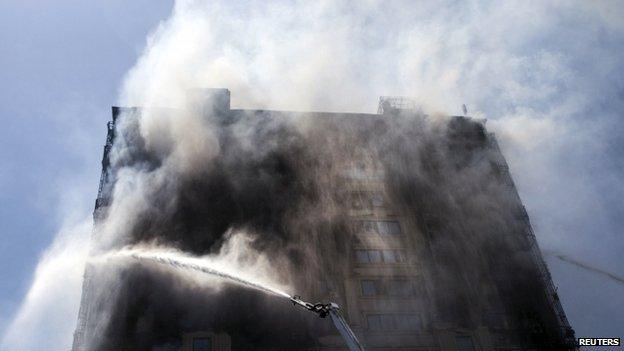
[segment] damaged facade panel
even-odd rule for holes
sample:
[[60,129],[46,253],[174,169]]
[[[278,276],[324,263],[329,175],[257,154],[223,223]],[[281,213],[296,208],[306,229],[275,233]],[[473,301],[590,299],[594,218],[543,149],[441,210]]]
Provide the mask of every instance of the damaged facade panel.
[[[484,351],[504,349],[575,350],[573,333],[562,310],[527,217],[495,138],[486,130],[484,122],[465,117],[429,117],[414,109],[393,108],[387,101],[378,114],[326,113],[230,109],[228,90],[212,90],[208,105],[198,109],[217,136],[218,152],[204,164],[195,164],[193,170],[150,192],[149,208],[138,215],[123,243],[114,243],[108,248],[157,241],[197,255],[214,253],[223,245],[228,229],[242,229],[255,234],[254,248],[276,259],[276,267],[297,293],[321,301],[337,301],[354,331],[368,350],[467,350]],[[330,324],[291,307],[283,301],[235,286],[213,293],[183,282],[172,273],[136,263],[113,277],[100,268],[87,267],[74,350],[343,350],[345,346]],[[102,178],[95,213],[96,224],[107,219],[107,208],[114,199],[115,181],[120,171],[129,166],[147,173],[160,169],[167,151],[147,148],[139,132],[142,109],[114,108],[104,154]],[[124,155],[111,162],[111,149],[123,144]]]

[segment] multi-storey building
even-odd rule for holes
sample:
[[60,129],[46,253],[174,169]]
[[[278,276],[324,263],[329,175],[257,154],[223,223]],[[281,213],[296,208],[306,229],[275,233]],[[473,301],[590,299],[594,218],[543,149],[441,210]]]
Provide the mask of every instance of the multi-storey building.
[[[339,303],[346,318],[368,350],[492,351],[497,350],[574,350],[574,334],[567,321],[505,161],[492,134],[486,131],[485,122],[462,116],[433,118],[418,111],[405,99],[381,98],[377,114],[294,112],[230,109],[228,90],[212,90],[203,111],[218,136],[220,153],[199,171],[176,179],[173,193],[152,192],[153,208],[141,214],[131,229],[131,244],[155,239],[197,254],[215,252],[228,228],[243,228],[258,234],[258,249],[282,258],[279,271],[286,272],[292,286],[303,296]],[[130,267],[117,279],[106,278],[118,289],[94,288],[103,268],[89,267],[86,272],[78,326],[73,349],[217,350],[282,349],[345,350],[344,342],[327,321],[319,320],[284,303],[235,286],[220,294],[203,294],[166,273],[144,267]],[[158,169],[162,159],[144,146],[137,132],[142,109],[114,107],[104,152],[102,175],[94,219],[105,222],[119,169],[138,165],[148,173]],[[111,162],[110,152],[121,138],[129,149],[123,162]],[[118,128],[120,119],[126,119],[124,130]],[[239,135],[244,126],[244,141]]]

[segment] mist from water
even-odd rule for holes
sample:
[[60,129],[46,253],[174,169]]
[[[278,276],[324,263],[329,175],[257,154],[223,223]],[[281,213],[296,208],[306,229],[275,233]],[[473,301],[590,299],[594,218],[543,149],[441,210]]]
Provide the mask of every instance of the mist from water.
[[219,278],[227,282],[239,285],[273,295],[289,299],[291,295],[277,288],[246,275],[224,267],[217,262],[189,255],[176,250],[158,249],[126,248],[121,250],[107,253],[103,255],[93,257],[91,262],[100,262],[104,260],[129,258],[144,262],[160,264],[174,269],[178,272],[183,271],[187,271],[197,272]]

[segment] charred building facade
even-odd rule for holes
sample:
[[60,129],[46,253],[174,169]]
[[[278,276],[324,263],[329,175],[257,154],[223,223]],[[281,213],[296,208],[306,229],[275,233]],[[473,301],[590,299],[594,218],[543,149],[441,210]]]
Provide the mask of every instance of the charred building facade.
[[[193,111],[205,118],[216,139],[214,156],[193,163],[193,169],[156,184],[146,197],[150,206],[136,215],[123,242],[109,243],[108,248],[157,241],[197,255],[216,253],[231,228],[255,232],[254,248],[270,257],[297,293],[320,301],[336,301],[367,350],[493,351],[498,350],[574,350],[574,334],[565,317],[530,224],[494,135],[486,131],[485,122],[463,116],[430,117],[396,99],[381,98],[378,114],[298,112],[231,109],[228,90],[212,90],[204,103]],[[88,265],[73,350],[345,350],[344,342],[327,321],[311,316],[278,299],[236,286],[211,294],[165,270],[137,262],[111,276],[104,267]],[[96,224],[110,220],[110,207],[115,201],[115,185],[128,167],[152,175],[162,168],[173,149],[149,147],[140,131],[143,109],[114,107],[104,152],[102,177],[94,214]],[[158,113],[176,114],[173,110]]]

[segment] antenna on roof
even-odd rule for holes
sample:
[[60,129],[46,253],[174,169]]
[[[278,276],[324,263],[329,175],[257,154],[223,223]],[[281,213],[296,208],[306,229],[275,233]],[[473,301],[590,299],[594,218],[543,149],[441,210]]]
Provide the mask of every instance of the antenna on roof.
[[467,114],[467,108],[465,104],[462,104],[463,117],[464,116],[468,115]]

